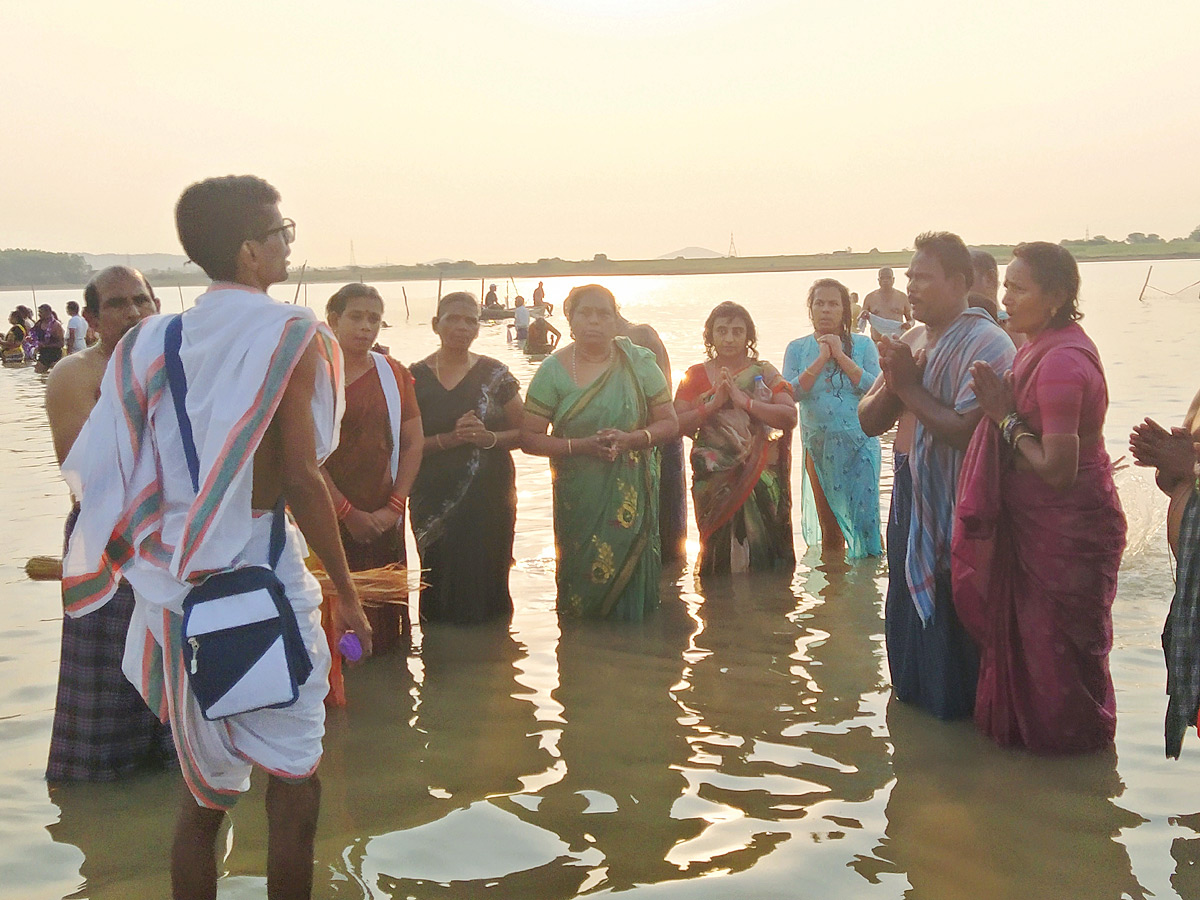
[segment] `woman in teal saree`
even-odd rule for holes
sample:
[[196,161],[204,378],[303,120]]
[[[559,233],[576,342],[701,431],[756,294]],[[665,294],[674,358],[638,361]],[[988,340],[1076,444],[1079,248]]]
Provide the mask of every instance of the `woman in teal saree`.
[[658,514],[659,464],[657,445],[676,436],[678,428],[669,390],[652,352],[616,335],[618,319],[614,296],[599,284],[573,288],[563,305],[574,341],[543,361],[527,390],[523,445],[526,452],[550,457],[553,480],[556,555],[557,609],[561,616],[637,621],[657,607],[661,566]]

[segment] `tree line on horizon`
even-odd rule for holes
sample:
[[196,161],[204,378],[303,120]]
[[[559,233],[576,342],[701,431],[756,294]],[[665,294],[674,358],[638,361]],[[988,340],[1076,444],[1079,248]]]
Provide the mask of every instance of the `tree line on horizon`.
[[[84,284],[96,273],[81,254],[24,249],[0,249],[0,287],[26,287],[75,286]],[[1132,232],[1121,240],[1113,240],[1101,235],[1060,241],[1061,245],[1071,248],[1086,248],[1090,251],[1107,246],[1118,246],[1150,251],[1157,245],[1167,248],[1184,250],[1186,244],[1200,244],[1200,225],[1187,236],[1167,239],[1153,233]],[[145,273],[152,282],[157,279],[160,283],[175,284],[181,281],[200,283],[204,280],[202,273],[197,272],[195,277],[180,279],[179,273],[153,270]],[[567,264],[567,260],[555,259],[539,259],[539,263]],[[477,266],[472,260],[462,260],[454,266]],[[591,262],[609,261],[604,254],[597,254]],[[418,267],[436,272],[440,267],[431,264]],[[1006,245],[988,245],[990,249],[1001,249]],[[840,251],[838,255],[858,255]],[[1194,251],[1200,255],[1200,246]],[[338,272],[347,267],[337,267]],[[375,267],[359,267],[368,270]],[[881,252],[873,249],[872,254]]]

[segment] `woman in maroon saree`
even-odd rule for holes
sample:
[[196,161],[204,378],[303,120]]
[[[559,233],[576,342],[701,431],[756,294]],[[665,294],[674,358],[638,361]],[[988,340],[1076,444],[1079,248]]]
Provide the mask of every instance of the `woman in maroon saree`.
[[979,647],[981,660],[975,711],[976,726],[998,743],[1049,754],[1086,752],[1108,746],[1115,735],[1115,700],[1108,659],[1112,643],[1111,611],[1126,528],[1103,438],[1103,424],[1109,398],[1097,348],[1077,323],[1079,275],[1074,259],[1061,246],[1039,242],[1019,245],[1006,272],[1004,303],[1015,329],[1030,339],[1017,355],[1011,376],[1003,379],[982,362],[972,367],[976,393],[985,415],[972,438],[960,475],[952,556],[953,598],[959,617]]

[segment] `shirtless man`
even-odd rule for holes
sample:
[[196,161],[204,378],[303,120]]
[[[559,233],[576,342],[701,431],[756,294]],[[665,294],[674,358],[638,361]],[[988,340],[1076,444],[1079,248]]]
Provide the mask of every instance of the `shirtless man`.
[[[79,619],[64,616],[58,687],[47,771],[48,781],[109,781],[174,757],[169,727],[160,722],[122,672],[123,642],[111,640],[113,635],[127,632],[134,603],[132,589],[124,581],[113,599],[95,614]],[[61,466],[96,403],[105,369],[119,339],[144,317],[158,313],[158,303],[140,272],[120,265],[106,269],[95,275],[84,291],[86,323],[99,332],[99,343],[67,356],[52,369],[47,380],[46,407],[57,460]],[[68,521],[68,535],[75,519],[74,511]]]
[[[892,268],[884,267],[879,270],[878,277],[879,289],[869,293],[863,301],[863,310],[859,321],[866,321],[869,314],[901,323],[903,329],[910,327],[914,321],[908,295],[894,287],[894,274]],[[872,339],[878,341],[882,335],[872,326],[871,333]]]
[[88,324],[98,332],[99,341],[86,349],[67,355],[48,375],[46,392],[46,406],[57,459],[61,466],[96,401],[105,369],[119,339],[143,318],[159,313],[159,303],[141,273],[125,266],[114,266],[103,270],[92,278],[84,292],[85,305],[83,315]]

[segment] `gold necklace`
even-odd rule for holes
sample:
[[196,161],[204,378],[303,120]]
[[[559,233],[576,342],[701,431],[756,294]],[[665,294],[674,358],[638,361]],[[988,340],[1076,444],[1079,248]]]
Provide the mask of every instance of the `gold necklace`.
[[[572,378],[578,385],[578,379],[576,365],[579,353],[577,344],[572,346]],[[601,362],[606,365],[610,363],[613,357],[614,345],[610,344],[607,354],[602,360],[588,360],[585,356],[585,362]]]

